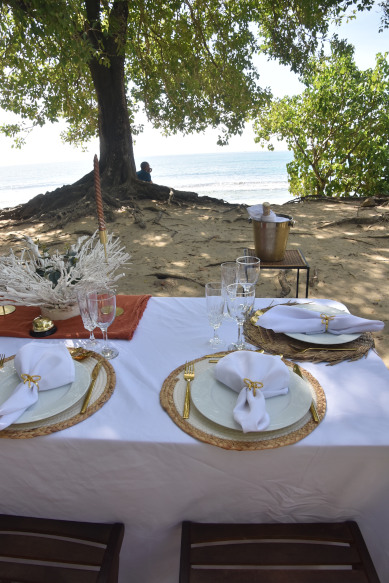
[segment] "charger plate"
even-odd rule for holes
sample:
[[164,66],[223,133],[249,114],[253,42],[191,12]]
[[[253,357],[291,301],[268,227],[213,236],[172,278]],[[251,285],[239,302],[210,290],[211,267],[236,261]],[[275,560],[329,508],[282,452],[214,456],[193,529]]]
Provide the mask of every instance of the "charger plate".
[[[91,356],[83,361],[75,362],[77,371],[81,365],[88,379],[86,390],[79,394],[79,398],[74,400],[73,404],[52,416],[26,423],[15,423],[0,432],[0,438],[5,438],[22,439],[45,435],[70,427],[86,419],[100,409],[109,399],[113,393],[116,382],[116,377],[115,372],[111,364],[103,357],[97,353],[93,352]],[[92,371],[97,361],[101,361],[102,365],[95,383],[87,410],[84,414],[80,413],[86,391],[89,385]],[[13,366],[6,364],[14,359],[14,355],[6,359],[5,366]]]
[[[345,361],[356,361],[366,356],[370,349],[374,349],[375,345],[372,333],[368,332],[364,332],[356,339],[341,345],[323,345],[313,344],[311,347],[309,343],[300,340],[292,339],[284,334],[275,332],[257,325],[247,318],[244,324],[244,332],[245,340],[252,345],[271,354],[281,354],[286,358],[297,360],[300,362],[306,361],[313,362],[325,362],[329,365],[333,365]],[[282,305],[298,305],[298,302],[291,302]],[[261,311],[265,311],[275,306],[269,306]]]
[[[224,449],[240,451],[270,449],[292,444],[302,439],[311,433],[319,425],[313,421],[310,409],[295,423],[273,431],[254,432],[245,434],[240,430],[225,427],[207,418],[191,403],[189,420],[182,418],[186,387],[186,383],[183,377],[185,363],[170,373],[163,383],[160,394],[160,401],[162,406],[174,422],[185,432],[198,440]],[[318,381],[307,371],[300,367],[302,373],[316,406],[321,422],[325,416],[326,408],[326,400],[324,391]],[[209,363],[209,357],[203,357],[192,361],[195,365],[196,377],[216,365]],[[285,364],[290,368],[294,365],[291,362],[284,360]]]

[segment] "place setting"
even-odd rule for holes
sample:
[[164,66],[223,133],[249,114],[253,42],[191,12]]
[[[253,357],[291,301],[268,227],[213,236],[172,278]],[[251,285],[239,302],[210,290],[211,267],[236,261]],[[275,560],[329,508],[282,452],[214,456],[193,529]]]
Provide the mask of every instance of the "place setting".
[[322,362],[332,365],[345,361],[354,361],[366,356],[369,350],[374,347],[374,340],[373,333],[382,330],[385,324],[381,321],[362,318],[349,313],[346,308],[342,309],[322,303],[312,301],[304,303],[290,302],[282,304],[273,304],[261,310],[257,310],[250,318],[246,318],[244,325],[244,332],[247,342],[272,354],[282,353],[285,357],[301,361]]
[[[302,439],[316,428],[325,416],[326,402],[324,391],[316,379],[304,369],[280,357],[253,351],[241,350],[220,354],[216,360],[208,355],[182,365],[173,371],[164,382],[160,394],[161,404],[171,418],[183,431],[200,440],[225,449],[240,450],[269,449],[291,444]],[[189,411],[185,416],[185,403],[189,399]]]
[[15,355],[1,360],[0,389],[0,437],[15,438],[28,438],[51,433],[69,427],[86,419],[97,411],[111,396],[115,388],[116,376],[113,368],[106,358],[96,352],[83,347],[69,348],[63,343],[42,344],[31,341],[23,345]]
[[[172,372],[164,382],[160,395],[161,404],[175,423],[186,432],[200,440],[227,449],[243,450],[268,449],[290,444],[301,439],[314,430],[325,416],[326,400],[322,387],[312,375],[297,365],[284,359],[281,354],[264,354],[264,349],[256,350],[246,344],[243,332],[244,322],[251,316],[255,298],[255,285],[258,279],[258,263],[255,272],[243,267],[246,261],[240,257],[234,272],[233,262],[221,265],[222,281],[210,282],[205,285],[206,309],[209,323],[215,332],[209,340],[210,354],[183,364]],[[225,308],[229,317],[236,321],[238,330],[236,341],[228,345],[226,350],[220,350],[224,343],[217,334],[225,316]]]

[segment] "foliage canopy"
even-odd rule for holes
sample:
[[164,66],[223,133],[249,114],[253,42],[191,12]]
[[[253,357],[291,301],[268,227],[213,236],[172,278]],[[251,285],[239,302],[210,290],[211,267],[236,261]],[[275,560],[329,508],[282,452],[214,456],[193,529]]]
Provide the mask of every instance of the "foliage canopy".
[[[389,193],[389,66],[387,55],[377,54],[375,68],[363,71],[358,69],[353,59],[353,48],[340,42],[333,42],[331,55],[311,59],[308,67],[302,78],[306,88],[301,95],[274,100],[270,107],[261,108],[255,124],[256,140],[263,145],[272,140],[272,135],[285,140],[294,154],[294,160],[287,165],[291,193],[297,196],[321,195],[330,196],[369,196]],[[269,149],[274,148],[270,142]]]
[[[222,131],[221,143],[231,135],[241,132],[245,123],[259,107],[268,102],[269,92],[258,84],[259,76],[253,64],[253,56],[261,50],[297,71],[301,68],[327,29],[329,19],[338,17],[348,6],[371,7],[373,0],[244,0],[117,0],[0,0],[0,108],[19,114],[35,126],[65,118],[68,123],[67,141],[81,143],[96,135],[104,133],[101,117],[106,115],[107,105],[101,95],[103,91],[113,91],[126,106],[131,124],[137,108],[142,103],[150,120],[165,133],[202,131],[208,127],[220,127]],[[9,136],[16,136],[21,128],[17,124],[2,127]],[[101,87],[97,78],[97,69],[111,70]]]

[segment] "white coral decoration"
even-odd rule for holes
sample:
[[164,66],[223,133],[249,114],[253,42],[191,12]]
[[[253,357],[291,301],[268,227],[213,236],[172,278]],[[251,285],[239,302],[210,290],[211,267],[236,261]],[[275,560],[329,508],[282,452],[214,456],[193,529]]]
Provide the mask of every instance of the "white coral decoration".
[[[70,265],[58,251],[50,255],[46,253],[41,254],[39,248],[30,237],[25,237],[27,248],[22,250],[20,257],[16,256],[11,248],[9,256],[0,256],[0,303],[18,305],[53,307],[64,307],[77,303],[77,292],[86,289],[104,287],[112,288],[115,282],[126,274],[122,273],[115,275],[117,270],[129,263],[130,256],[121,246],[118,238],[114,239],[112,235],[108,235],[106,247],[108,260],[105,259],[104,245],[100,242],[96,231],[92,237],[80,237],[75,245],[71,246],[70,251],[75,253],[77,259],[74,265]],[[52,268],[60,273],[56,285],[49,279],[36,273],[44,271],[48,267]]]

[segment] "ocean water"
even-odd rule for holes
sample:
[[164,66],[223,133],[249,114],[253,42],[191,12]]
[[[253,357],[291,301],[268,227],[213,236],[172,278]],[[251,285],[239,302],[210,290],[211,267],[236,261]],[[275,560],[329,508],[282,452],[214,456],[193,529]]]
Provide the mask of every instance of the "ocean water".
[[[152,181],[179,190],[190,191],[220,199],[233,203],[255,204],[266,201],[275,204],[282,204],[293,198],[288,191],[286,164],[294,158],[291,152],[277,152],[259,151],[254,152],[195,154],[160,156],[149,157],[148,161],[153,169],[152,174]],[[0,208],[11,207],[24,203],[37,195],[74,182],[93,169],[93,159],[89,162],[83,159],[79,161],[0,167]],[[142,160],[136,160],[138,170]]]

